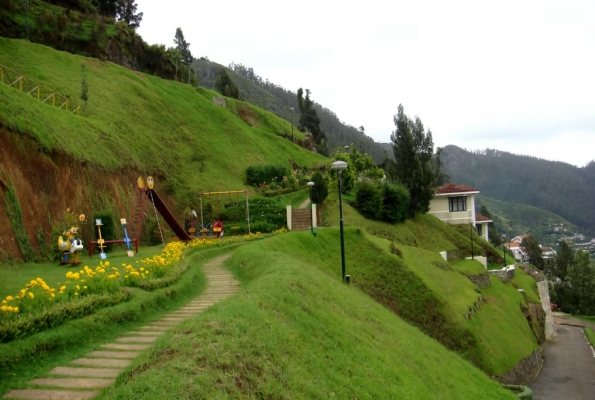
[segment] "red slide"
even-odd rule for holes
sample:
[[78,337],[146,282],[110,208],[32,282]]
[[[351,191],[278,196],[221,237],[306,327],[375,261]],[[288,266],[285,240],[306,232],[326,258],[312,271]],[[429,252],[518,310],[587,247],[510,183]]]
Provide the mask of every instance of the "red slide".
[[153,189],[147,189],[147,195],[150,201],[151,195],[154,202],[156,208],[162,216],[179,239],[183,241],[189,241],[193,239],[183,228],[177,221],[173,215],[159,196]]

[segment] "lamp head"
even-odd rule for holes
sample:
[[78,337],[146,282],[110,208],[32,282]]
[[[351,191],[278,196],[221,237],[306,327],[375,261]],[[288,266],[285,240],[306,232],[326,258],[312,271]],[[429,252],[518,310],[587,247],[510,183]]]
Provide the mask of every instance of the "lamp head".
[[307,186],[311,187],[315,186],[315,183],[311,181],[307,183]]
[[344,161],[339,161],[336,161],[331,164],[331,169],[341,171],[347,168],[348,166],[348,164]]

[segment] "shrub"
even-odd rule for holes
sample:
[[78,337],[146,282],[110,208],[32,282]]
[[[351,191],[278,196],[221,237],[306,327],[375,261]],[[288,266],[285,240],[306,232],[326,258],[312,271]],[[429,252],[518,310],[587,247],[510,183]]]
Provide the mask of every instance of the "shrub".
[[260,184],[269,183],[273,181],[278,184],[282,182],[285,175],[286,177],[288,172],[286,167],[275,165],[259,165],[257,166],[251,166],[246,169],[246,180],[247,184],[253,186],[258,187]]
[[365,180],[358,183],[357,188],[355,205],[358,210],[364,217],[372,219],[379,219],[382,217],[383,209],[383,197],[384,199],[382,188],[378,185]]
[[387,222],[392,223],[404,222],[407,216],[408,208],[409,208],[410,196],[408,191],[402,184],[391,184],[385,183],[383,187],[384,196],[383,205],[382,219]]
[[[92,222],[95,226],[95,220],[100,218],[102,222],[101,231],[101,235],[104,240],[111,240],[115,239],[115,233],[114,218],[112,213],[108,211],[101,212],[93,213],[93,218]],[[96,240],[99,239],[99,235],[96,225],[94,231]],[[105,248],[105,252],[111,250],[113,245],[109,245]]]
[[328,195],[328,186],[325,179],[320,172],[315,172],[312,177],[312,181],[315,185],[312,189],[312,202],[315,204],[322,204]]

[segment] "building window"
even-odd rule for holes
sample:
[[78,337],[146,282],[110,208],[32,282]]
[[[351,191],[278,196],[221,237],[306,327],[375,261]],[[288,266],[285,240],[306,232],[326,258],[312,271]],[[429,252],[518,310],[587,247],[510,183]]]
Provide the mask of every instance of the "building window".
[[466,200],[466,196],[461,196],[459,197],[450,197],[449,200],[449,212],[466,211],[467,209]]
[[477,234],[480,236],[482,236],[482,224],[477,224],[479,225],[476,225]]

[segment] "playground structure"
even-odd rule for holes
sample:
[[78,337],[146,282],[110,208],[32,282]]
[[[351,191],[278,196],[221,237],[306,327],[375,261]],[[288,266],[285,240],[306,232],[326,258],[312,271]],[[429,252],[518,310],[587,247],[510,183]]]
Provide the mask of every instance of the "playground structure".
[[[83,244],[81,239],[76,237],[79,232],[77,227],[72,227],[67,231],[62,234],[67,236],[67,240],[64,240],[62,236],[59,236],[58,241],[58,247],[62,254],[61,265],[69,264],[76,265],[80,264],[79,257],[79,253],[83,248]],[[68,258],[69,255],[72,255],[72,259],[69,263]]]
[[[248,233],[250,233],[250,220],[249,211],[248,190],[239,190],[237,191],[213,192],[206,192],[200,193],[200,207],[201,227],[204,227],[203,204],[203,196],[208,196],[210,201],[212,196],[216,196],[217,203],[219,200],[219,195],[229,195],[230,199],[232,194],[236,194],[239,203],[239,194],[244,192],[246,204],[246,222]],[[219,237],[223,234],[223,224],[219,221],[213,225],[213,234]],[[214,226],[217,225],[217,227]]]

